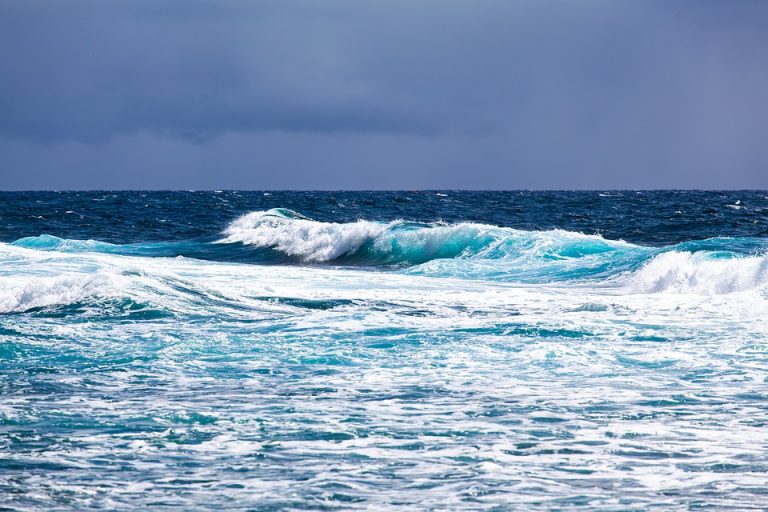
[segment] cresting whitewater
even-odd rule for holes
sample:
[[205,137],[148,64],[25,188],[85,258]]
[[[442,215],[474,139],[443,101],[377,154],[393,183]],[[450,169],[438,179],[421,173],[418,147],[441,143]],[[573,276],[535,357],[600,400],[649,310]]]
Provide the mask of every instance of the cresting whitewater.
[[103,510],[130,509],[332,510],[396,508],[406,510],[600,510],[765,509],[768,497],[768,192],[381,192],[377,193],[220,192],[0,193],[0,495],[5,509]]

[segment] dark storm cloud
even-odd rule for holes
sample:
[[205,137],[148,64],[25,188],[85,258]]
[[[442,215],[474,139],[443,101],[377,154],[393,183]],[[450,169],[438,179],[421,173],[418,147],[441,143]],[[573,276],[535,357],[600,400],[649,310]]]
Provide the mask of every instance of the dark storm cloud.
[[380,84],[356,73],[329,20],[296,11],[296,7],[280,9],[269,3],[244,3],[221,6],[217,3],[156,2],[43,2],[30,5],[26,2],[5,6],[1,29],[3,46],[9,50],[2,55],[2,134],[40,140],[99,140],[118,134],[149,130],[185,137],[210,137],[231,131],[287,130],[294,131],[428,131],[433,129],[438,112],[428,116],[414,98],[400,97],[396,91],[383,90]]
[[0,171],[9,188],[110,187],[382,188],[649,187],[768,186],[768,70],[766,65],[768,2],[752,1],[390,1],[143,2],[34,2],[5,0],[0,5]]

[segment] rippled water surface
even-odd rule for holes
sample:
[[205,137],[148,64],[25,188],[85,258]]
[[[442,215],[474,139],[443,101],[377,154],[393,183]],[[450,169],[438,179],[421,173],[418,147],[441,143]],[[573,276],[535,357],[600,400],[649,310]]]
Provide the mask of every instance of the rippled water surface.
[[613,510],[766,509],[768,499],[768,192],[515,192],[225,193],[1,193],[0,205],[0,510],[224,509],[229,510]]

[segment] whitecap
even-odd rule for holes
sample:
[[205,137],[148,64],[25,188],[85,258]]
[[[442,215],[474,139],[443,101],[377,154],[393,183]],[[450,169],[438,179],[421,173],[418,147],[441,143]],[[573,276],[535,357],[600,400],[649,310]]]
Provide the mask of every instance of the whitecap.
[[704,251],[695,253],[672,251],[660,254],[646,264],[632,276],[630,288],[635,292],[646,293],[667,292],[671,293],[716,294],[724,294],[754,289],[768,284],[768,255],[760,256],[723,258],[715,257],[714,253]]
[[104,295],[109,289],[113,288],[113,281],[111,277],[105,274],[98,273],[91,275],[73,275],[53,277],[0,277],[0,313],[13,313],[27,311],[31,309],[55,305],[63,305],[75,303],[89,297]]

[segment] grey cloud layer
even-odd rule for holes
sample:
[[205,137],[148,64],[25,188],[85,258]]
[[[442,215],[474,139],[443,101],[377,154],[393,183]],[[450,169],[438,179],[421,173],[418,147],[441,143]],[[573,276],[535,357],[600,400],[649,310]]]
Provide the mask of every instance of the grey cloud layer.
[[433,132],[454,107],[408,94],[406,90],[380,80],[375,73],[366,72],[365,51],[359,47],[367,41],[366,28],[354,29],[356,22],[341,16],[318,15],[314,7],[303,11],[290,3],[285,9],[259,3],[233,4],[222,10],[215,3],[195,5],[188,13],[183,2],[177,2],[179,15],[170,15],[168,5],[159,13],[151,4],[44,3],[19,5],[1,18],[4,47],[14,49],[2,55],[2,108],[5,113],[0,128],[5,135],[42,140],[99,140],[112,135],[149,130],[186,137],[211,137],[224,133],[268,130],[315,131]]
[[[215,157],[224,145],[243,158],[218,171],[228,186],[258,187],[260,177],[253,167],[285,170],[284,188],[301,188],[310,167],[333,178],[327,187],[376,188],[393,184],[479,188],[614,186],[678,186],[689,178],[692,187],[724,182],[717,172],[738,176],[732,186],[768,186],[768,150],[764,141],[768,128],[768,70],[766,65],[768,4],[760,1],[586,2],[495,1],[373,2],[338,1],[212,2],[33,2],[5,0],[0,7],[0,159],[3,174],[28,169],[42,179],[62,152],[84,168],[70,182],[133,187],[187,187],[183,172],[165,170],[171,180],[111,181],[89,167],[132,139],[135,168],[159,169],[207,151]],[[391,158],[393,176],[350,177],[351,173],[387,168],[382,159]],[[289,151],[327,154],[326,159],[290,157],[294,170],[284,168]],[[160,146],[176,154],[154,156],[151,148]],[[60,145],[82,144],[75,152]]]

